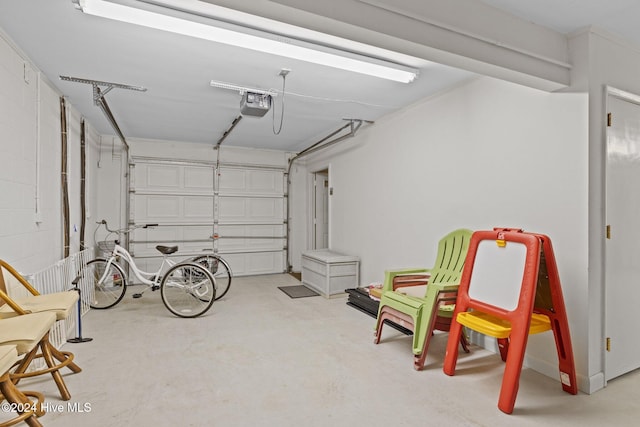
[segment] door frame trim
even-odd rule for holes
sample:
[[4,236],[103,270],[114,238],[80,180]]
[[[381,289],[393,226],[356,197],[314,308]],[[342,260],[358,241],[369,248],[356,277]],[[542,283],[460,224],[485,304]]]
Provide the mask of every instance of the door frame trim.
[[[604,174],[603,179],[604,183],[603,187],[604,199],[604,228],[608,223],[608,210],[609,210],[607,189],[609,168],[608,157],[609,127],[607,124],[607,117],[610,112],[610,108],[609,97],[611,96],[619,99],[623,101],[632,103],[640,106],[640,95],[635,94],[609,85],[605,85],[603,101],[604,107],[604,115],[601,120],[604,120],[604,132],[603,151],[603,158]],[[602,328],[601,345],[602,369],[604,385],[606,387],[608,382],[607,363],[607,352],[606,347],[608,319],[607,300],[608,293],[607,274],[608,265],[607,260],[607,253],[606,236],[603,230],[603,243],[602,247],[603,251],[602,264],[603,268],[602,275],[602,282],[603,284],[601,293],[602,301]]]
[[[307,250],[313,250],[315,245],[315,230],[313,221],[315,216],[315,189],[314,180],[317,173],[326,171],[328,179],[329,191],[332,187],[331,180],[331,165],[327,163],[327,165],[316,168],[309,172],[308,189],[308,195],[307,199],[308,203],[307,228],[308,233],[307,234],[308,237]],[[328,226],[328,232],[327,245],[329,249],[331,245],[331,196],[332,195],[328,194],[328,212],[327,216]]]

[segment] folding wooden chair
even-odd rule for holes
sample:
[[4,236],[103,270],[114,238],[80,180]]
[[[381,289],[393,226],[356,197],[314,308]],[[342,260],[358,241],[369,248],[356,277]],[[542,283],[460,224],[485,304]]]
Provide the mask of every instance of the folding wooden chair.
[[[26,394],[36,397],[38,404],[44,399],[40,393],[30,392],[20,393],[15,386],[16,382],[12,369],[17,366],[17,371],[30,364],[33,357],[29,358],[43,343],[48,342],[48,333],[56,321],[55,313],[48,312],[41,313],[25,314],[0,320],[0,346],[9,346],[15,348],[15,355],[12,350],[6,355],[12,362],[6,361],[7,369],[2,377],[0,388],[4,397],[10,401],[27,403]],[[26,411],[15,419],[7,421],[7,425],[12,425],[19,421],[23,421],[32,426],[41,426],[39,422],[33,415],[26,415]],[[60,381],[63,381],[56,367],[43,371],[29,373],[36,376],[42,373],[51,373],[58,376]],[[38,405],[33,412],[37,417],[43,415],[42,407]],[[52,363],[49,356],[44,356],[48,364]]]
[[[0,345],[0,387],[1,399],[6,401],[15,408],[16,416],[8,420],[0,421],[0,427],[8,427],[19,423],[23,421],[30,426],[35,427],[43,426],[36,417],[43,415],[42,404],[44,398],[41,393],[32,391],[20,391],[14,384],[10,376],[10,369],[20,360],[16,345]],[[29,397],[35,398],[35,400],[30,399]]]
[[[0,259],[0,319],[8,319],[30,313],[50,313],[54,315],[56,321],[65,319],[69,316],[79,297],[77,292],[69,291],[42,295],[34,288],[12,267],[4,261]],[[12,374],[12,378],[15,384],[22,378],[51,373],[57,385],[63,400],[69,400],[71,396],[59,372],[60,368],[66,367],[75,373],[81,372],[81,368],[73,362],[74,356],[70,351],[61,351],[51,344],[48,332],[27,355],[26,354],[18,368]],[[12,299],[6,292],[9,281],[14,286],[22,286],[29,292],[27,297]],[[49,368],[34,371],[26,372],[31,362],[37,358],[43,358]]]
[[80,297],[76,291],[66,291],[47,294],[40,294],[24,277],[5,261],[0,259],[0,290],[11,296],[8,288],[23,288],[27,296],[11,298],[12,303],[0,301],[0,318],[12,317],[21,314],[12,305],[19,306],[22,310],[27,311],[32,313],[37,312],[50,311],[56,314],[57,320],[64,320],[68,318]]
[[[497,228],[492,231],[478,231],[473,234],[457,296],[454,318],[451,326],[443,370],[448,375],[454,375],[458,354],[457,343],[463,326],[481,333],[498,338],[499,342],[509,345],[500,352],[506,361],[498,407],[508,415],[513,412],[528,338],[528,334],[553,330],[559,362],[560,378],[563,390],[571,394],[577,394],[576,376],[567,318],[556,264],[550,239],[545,235],[523,232],[519,230]],[[538,277],[542,258],[546,272],[543,278]]]

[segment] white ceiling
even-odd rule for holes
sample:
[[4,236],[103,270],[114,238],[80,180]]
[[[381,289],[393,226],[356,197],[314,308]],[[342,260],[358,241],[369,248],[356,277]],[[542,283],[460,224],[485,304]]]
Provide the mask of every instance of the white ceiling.
[[[76,10],[71,0],[1,0],[0,5],[0,27],[88,120],[103,134],[114,134],[101,111],[93,103],[92,86],[59,80],[61,75],[147,87],[146,93],[114,89],[105,96],[125,137],[215,144],[239,114],[240,96],[238,92],[210,87],[210,80],[217,80],[244,86],[282,90],[282,79],[278,74],[283,67],[292,70],[286,79],[283,129],[277,136],[272,130],[278,127],[283,97],[279,94],[271,111],[264,118],[245,117],[224,142],[229,145],[298,151],[321,139],[341,126],[346,118],[375,120],[384,115],[475,76],[470,72],[333,38],[283,25],[276,27],[279,33],[399,62],[420,69],[420,76],[410,84],[400,83],[179,35],[88,15]],[[488,4],[540,25],[567,34],[587,25],[595,25],[640,45],[640,2],[632,0],[483,0]],[[205,14],[213,5],[190,0],[186,3],[197,4]],[[262,19],[252,19],[251,26],[266,25]],[[120,0],[121,2],[138,3],[133,0]]]
[[640,1],[635,0],[498,0],[481,0],[485,3],[537,24],[550,28],[562,33],[569,34],[584,27],[594,25],[620,37],[636,43],[640,42],[640,26],[637,22],[640,18]]

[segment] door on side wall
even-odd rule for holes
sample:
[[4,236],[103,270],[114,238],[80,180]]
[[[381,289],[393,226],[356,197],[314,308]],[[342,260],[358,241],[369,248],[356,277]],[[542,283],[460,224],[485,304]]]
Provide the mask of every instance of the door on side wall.
[[313,234],[314,240],[313,245],[313,249],[321,249],[328,248],[328,236],[329,218],[328,211],[329,189],[329,174],[328,170],[319,171],[314,174],[314,187],[313,210]]
[[640,97],[610,92],[607,101],[609,111],[607,131],[606,202],[605,280],[605,382],[640,367],[640,344],[637,335],[637,320],[635,315],[640,305],[640,104]]

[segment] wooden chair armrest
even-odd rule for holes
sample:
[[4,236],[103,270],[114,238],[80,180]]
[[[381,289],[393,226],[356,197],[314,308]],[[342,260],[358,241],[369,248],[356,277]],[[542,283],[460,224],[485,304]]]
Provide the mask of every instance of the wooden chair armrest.
[[[6,270],[13,276],[33,295],[39,295],[40,293],[27,281],[23,277],[23,276],[10,265],[3,260],[0,259],[0,276],[2,276],[2,269]],[[6,291],[4,284],[4,278],[0,277],[2,287],[0,290]]]

